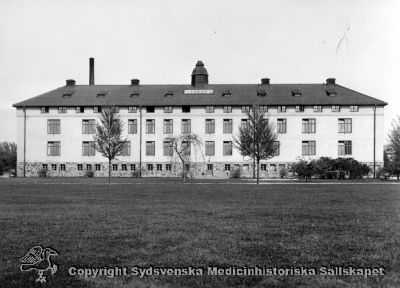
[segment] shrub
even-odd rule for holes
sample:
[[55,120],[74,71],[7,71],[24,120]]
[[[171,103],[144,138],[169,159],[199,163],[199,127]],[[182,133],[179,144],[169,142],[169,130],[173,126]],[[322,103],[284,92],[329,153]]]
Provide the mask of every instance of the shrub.
[[308,162],[304,160],[300,160],[300,161],[294,164],[293,165],[292,167],[293,171],[297,174],[299,178],[305,178],[306,180],[311,179],[311,177],[315,174],[313,162]]
[[233,178],[237,179],[241,177],[241,173],[240,169],[235,169],[232,174],[231,177],[232,178]]
[[282,179],[286,177],[287,177],[288,173],[287,169],[285,168],[281,168],[279,171],[279,175],[281,179],[282,177]]
[[41,177],[47,177],[48,176],[48,172],[47,169],[40,169],[38,172],[38,176]]
[[84,176],[87,177],[91,178],[94,177],[94,172],[91,170],[87,170]]
[[131,175],[133,178],[139,178],[140,174],[140,171],[138,170],[136,170],[132,172]]

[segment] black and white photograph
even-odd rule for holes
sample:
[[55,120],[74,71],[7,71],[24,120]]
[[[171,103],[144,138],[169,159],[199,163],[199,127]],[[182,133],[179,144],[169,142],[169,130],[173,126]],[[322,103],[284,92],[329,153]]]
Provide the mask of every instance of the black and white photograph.
[[183,287],[326,287],[400,287],[400,0],[342,0],[201,0],[0,0],[0,15],[0,287],[174,288]]

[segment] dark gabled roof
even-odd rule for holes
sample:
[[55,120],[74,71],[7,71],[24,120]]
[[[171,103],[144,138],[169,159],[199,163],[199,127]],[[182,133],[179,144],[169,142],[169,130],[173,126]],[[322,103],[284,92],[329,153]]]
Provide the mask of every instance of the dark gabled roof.
[[[388,103],[338,85],[312,84],[272,84],[268,85],[250,84],[210,84],[200,88],[206,90],[213,90],[213,94],[185,94],[183,90],[197,90],[192,85],[86,85],[64,86],[13,105],[15,107],[68,106],[103,106],[107,105],[124,106],[173,106],[190,105],[194,106],[203,105],[250,105],[254,104],[267,105],[370,105],[384,106]],[[301,90],[301,97],[292,97],[292,90]],[[327,95],[328,89],[334,89],[336,95],[332,97]],[[96,97],[100,91],[107,91],[105,97]],[[260,90],[264,89],[267,94],[262,97],[258,96]],[[227,91],[231,92],[230,98],[221,96]],[[63,97],[67,90],[71,97]],[[134,93],[139,93],[139,97],[130,97]],[[172,91],[172,97],[164,97]]]

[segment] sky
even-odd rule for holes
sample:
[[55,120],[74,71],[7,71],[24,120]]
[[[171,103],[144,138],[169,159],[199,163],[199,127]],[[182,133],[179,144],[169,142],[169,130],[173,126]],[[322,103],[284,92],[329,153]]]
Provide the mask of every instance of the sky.
[[389,130],[391,121],[400,113],[399,77],[400,57],[400,0],[338,0],[334,1],[304,0],[258,1],[216,0],[159,0],[155,1],[115,0],[111,1],[99,0],[0,0],[0,141],[16,141],[16,114],[12,104],[65,85],[65,80],[72,78],[79,84],[88,84],[88,57],[95,57],[95,84],[129,84],[131,78],[138,78],[144,84],[189,84],[191,72],[198,60],[202,60],[210,74],[209,82],[214,84],[233,83],[259,83],[262,77],[271,78],[271,83],[321,83],[332,76],[338,84],[390,103],[385,109],[385,136]]

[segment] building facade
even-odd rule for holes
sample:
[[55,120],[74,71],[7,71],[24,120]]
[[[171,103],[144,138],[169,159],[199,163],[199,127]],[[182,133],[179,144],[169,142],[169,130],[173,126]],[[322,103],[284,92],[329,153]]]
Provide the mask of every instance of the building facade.
[[135,78],[127,85],[94,85],[94,62],[91,57],[89,85],[77,85],[74,80],[67,80],[66,85],[33,98],[14,104],[17,110],[18,144],[18,176],[37,176],[40,170],[47,169],[49,176],[84,176],[88,170],[100,177],[108,175],[108,162],[92,146],[96,122],[99,118],[101,110],[108,106],[118,107],[120,116],[124,124],[124,137],[127,141],[124,151],[112,164],[112,175],[129,177],[136,176],[141,166],[142,176],[179,176],[182,170],[180,163],[171,153],[170,145],[166,140],[167,136],[194,133],[202,139],[202,146],[192,149],[188,174],[194,177],[230,177],[234,170],[240,170],[242,176],[253,176],[253,161],[247,157],[242,157],[233,144],[233,138],[238,135],[239,127],[246,124],[246,112],[255,104],[265,110],[268,118],[275,124],[279,137],[279,151],[271,160],[261,162],[261,177],[276,177],[280,169],[287,168],[300,159],[314,159],[322,156],[333,157],[350,157],[372,166],[375,162],[377,167],[383,164],[383,127],[384,107],[387,103],[338,85],[333,78],[328,78],[325,84],[271,84],[269,78],[263,78],[259,84],[208,84],[208,71],[199,60],[191,75],[191,84],[177,85],[143,85]]

